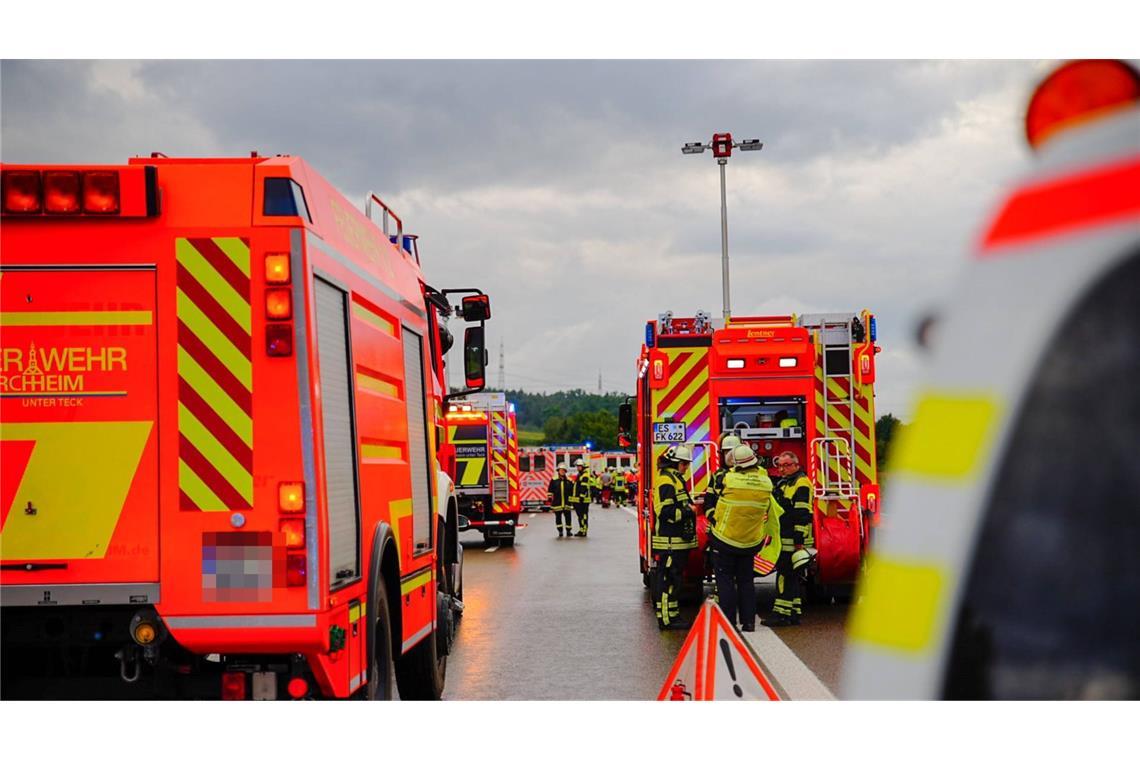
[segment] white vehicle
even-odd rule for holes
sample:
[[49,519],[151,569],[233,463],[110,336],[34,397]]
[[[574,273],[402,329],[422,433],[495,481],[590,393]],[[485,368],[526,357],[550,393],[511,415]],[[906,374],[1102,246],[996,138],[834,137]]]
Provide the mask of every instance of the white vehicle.
[[927,378],[891,464],[882,525],[859,590],[843,672],[842,697],[849,699],[1140,699],[1140,343],[1140,76],[1132,66],[1108,60],[1067,63],[1040,84],[1027,110],[1027,137],[1038,158],[1036,167],[1002,203],[979,246],[949,311],[935,327]]

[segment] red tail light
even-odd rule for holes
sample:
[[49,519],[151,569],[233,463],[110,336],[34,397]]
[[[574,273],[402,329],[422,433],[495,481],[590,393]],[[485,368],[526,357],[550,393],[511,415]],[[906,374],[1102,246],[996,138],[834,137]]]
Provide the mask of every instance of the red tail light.
[[119,173],[114,171],[89,171],[84,173],[83,190],[83,208],[86,213],[105,214],[117,214],[120,209]]
[[45,171],[43,176],[44,198],[44,210],[50,214],[75,214],[80,212],[80,173],[76,171]]
[[246,674],[239,672],[228,672],[222,674],[221,695],[222,700],[245,700],[247,696]]
[[269,356],[289,357],[293,355],[293,340],[291,323],[266,324],[266,351]]
[[2,184],[3,206],[4,211],[10,213],[39,213],[41,209],[41,177],[39,172],[26,170],[5,170],[2,174]]
[[307,571],[307,561],[306,554],[302,553],[292,553],[287,555],[286,562],[286,585],[289,587],[300,587],[306,585]]
[[1056,133],[1076,124],[1093,119],[1140,101],[1140,74],[1126,63],[1114,60],[1083,60],[1066,63],[1055,71],[1040,84],[1032,98],[1026,114],[1026,137],[1032,148],[1036,148]]

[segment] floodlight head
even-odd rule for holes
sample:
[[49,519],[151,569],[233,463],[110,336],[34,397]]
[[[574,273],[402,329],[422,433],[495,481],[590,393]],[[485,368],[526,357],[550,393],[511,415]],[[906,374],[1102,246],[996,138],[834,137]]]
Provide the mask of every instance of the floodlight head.
[[688,142],[683,145],[682,150],[683,154],[697,154],[702,153],[705,149],[705,145],[699,142]]
[[762,149],[763,143],[757,139],[748,139],[740,142],[737,147],[742,151],[758,151]]

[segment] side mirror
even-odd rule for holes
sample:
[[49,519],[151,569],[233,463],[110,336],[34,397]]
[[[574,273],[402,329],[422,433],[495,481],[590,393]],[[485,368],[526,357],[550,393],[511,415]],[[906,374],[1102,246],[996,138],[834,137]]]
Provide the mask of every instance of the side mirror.
[[469,519],[462,515],[458,515],[457,520],[457,532],[464,532],[470,530],[472,526]]
[[465,329],[464,350],[464,371],[467,388],[477,390],[485,386],[485,370],[487,355],[484,344],[485,339],[483,326],[472,326]]
[[491,315],[489,300],[489,296],[483,294],[478,295],[467,296],[462,299],[461,304],[461,310],[462,318],[468,322],[484,321],[490,319]]
[[618,429],[619,433],[624,434],[630,432],[632,428],[632,410],[630,402],[626,402],[619,405],[618,414]]

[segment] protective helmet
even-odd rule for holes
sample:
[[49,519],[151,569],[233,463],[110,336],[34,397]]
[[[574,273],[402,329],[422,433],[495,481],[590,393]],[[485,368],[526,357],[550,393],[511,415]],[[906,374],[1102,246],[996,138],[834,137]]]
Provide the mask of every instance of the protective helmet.
[[675,462],[692,462],[692,453],[688,446],[681,445],[676,446],[670,446],[665,452],[663,456],[668,461]]
[[817,551],[814,549],[805,548],[794,551],[791,557],[792,570],[805,579],[815,572],[817,560]]
[[739,468],[748,468],[756,466],[758,462],[755,452],[748,446],[743,444],[734,448],[731,453],[734,465]]
[[733,450],[742,444],[741,440],[735,435],[728,434],[722,436],[720,442],[721,451],[724,453],[726,466],[730,467],[734,466]]
[[565,471],[568,469],[566,464],[564,462],[560,462],[559,464],[558,462],[556,469],[560,471]]
[[581,467],[585,466],[585,462],[580,458],[579,458],[573,463],[577,467]]

